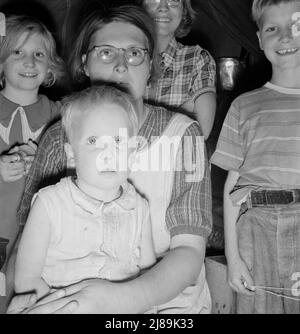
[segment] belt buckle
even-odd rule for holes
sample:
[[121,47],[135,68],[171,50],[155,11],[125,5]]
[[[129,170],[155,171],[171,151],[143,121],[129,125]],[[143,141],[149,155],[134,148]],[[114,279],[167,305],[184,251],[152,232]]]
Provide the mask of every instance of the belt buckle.
[[[251,208],[254,207],[264,207],[267,205],[269,205],[267,195],[267,191],[265,190],[261,190],[263,191],[255,191],[250,193],[248,199],[249,197],[249,203]],[[256,198],[259,196],[260,196],[261,202],[261,204],[259,199]],[[254,201],[254,203],[252,199],[252,195],[254,197],[255,195]],[[247,203],[248,205],[248,200]]]
[[251,208],[254,206],[252,206],[251,193],[247,196],[247,197],[245,202],[244,202],[249,210]]

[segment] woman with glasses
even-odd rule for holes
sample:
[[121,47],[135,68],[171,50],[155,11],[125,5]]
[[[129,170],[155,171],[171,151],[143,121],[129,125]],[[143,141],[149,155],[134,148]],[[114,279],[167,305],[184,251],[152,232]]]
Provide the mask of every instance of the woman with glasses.
[[[95,12],[85,21],[75,44],[71,64],[72,75],[77,82],[95,84],[100,81],[113,83],[130,92],[133,97],[139,125],[138,139],[139,147],[130,180],[141,194],[149,201],[156,261],[156,265],[130,281],[114,282],[98,279],[90,279],[59,290],[37,303],[35,295],[16,296],[11,303],[8,313],[22,312],[43,313],[61,312],[66,313],[210,313],[210,297],[207,284],[205,280],[204,261],[206,239],[211,230],[211,197],[209,172],[204,143],[198,123],[183,115],[170,112],[160,107],[154,107],[144,103],[143,96],[147,83],[153,74],[154,44],[155,37],[152,20],[142,8],[137,6],[122,6],[104,12]],[[47,131],[41,142],[27,184],[20,212],[23,223],[27,214],[32,196],[41,185],[54,183],[68,172],[68,162],[63,148],[66,140],[60,121]],[[87,259],[87,266],[94,265]],[[66,263],[66,268],[70,268],[71,264]]]
[[191,6],[191,0],[141,0],[142,4],[154,20],[156,27],[158,50],[160,61],[160,75],[156,81],[148,84],[145,94],[145,99],[152,104],[161,105],[169,109],[182,112],[195,119],[199,122],[203,135],[207,139],[213,127],[216,106],[215,87],[216,66],[214,61],[209,52],[197,45],[191,46],[185,46],[178,42],[175,38],[181,38],[187,35],[191,28],[195,14]]

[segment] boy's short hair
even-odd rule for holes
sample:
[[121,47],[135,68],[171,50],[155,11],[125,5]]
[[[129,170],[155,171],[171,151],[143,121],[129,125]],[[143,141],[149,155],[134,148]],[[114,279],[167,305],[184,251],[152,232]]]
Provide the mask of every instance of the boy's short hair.
[[282,3],[288,3],[299,2],[300,4],[300,0],[254,0],[252,6],[252,16],[258,27],[260,28],[262,24],[261,20],[265,9],[268,7],[275,5],[279,5]]
[[[7,58],[11,55],[17,44],[19,39],[23,33],[28,33],[27,39],[32,35],[36,33],[42,36],[49,60],[49,65],[50,75],[46,77],[43,83],[44,86],[51,86],[57,80],[61,79],[65,73],[65,68],[63,60],[57,55],[56,48],[56,43],[52,35],[44,24],[35,18],[23,15],[11,15],[6,17],[6,36],[0,39],[0,64],[3,64]],[[4,87],[5,81],[3,70],[0,70],[0,84]]]
[[107,103],[115,104],[123,108],[126,112],[132,124],[133,135],[137,135],[138,131],[138,120],[131,96],[113,85],[102,85],[100,86],[93,86],[77,93],[75,93],[63,99],[62,114],[62,124],[69,143],[71,143],[74,137],[73,130],[74,121],[77,116],[87,114],[95,108]]

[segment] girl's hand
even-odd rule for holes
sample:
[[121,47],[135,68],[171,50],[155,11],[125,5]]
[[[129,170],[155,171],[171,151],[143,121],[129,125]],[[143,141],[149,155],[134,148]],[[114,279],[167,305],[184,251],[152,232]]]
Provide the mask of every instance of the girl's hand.
[[246,294],[247,295],[252,296],[255,290],[253,286],[253,280],[246,265],[243,260],[239,257],[231,262],[228,262],[228,282],[231,288],[238,293]]
[[34,157],[36,153],[37,149],[37,144],[33,141],[30,138],[28,142],[26,143],[28,144],[23,144],[19,146],[18,145],[19,151],[20,151],[28,156],[32,156]]
[[10,149],[8,153],[10,154],[17,153],[15,152],[21,153],[23,157],[29,156],[33,156],[36,154],[37,148],[37,144],[31,140],[29,139],[28,143],[16,146]]
[[25,175],[26,171],[25,162],[21,160],[22,161],[18,161],[18,157],[12,154],[7,154],[9,155],[2,155],[0,158],[0,182],[14,182],[20,179]]
[[25,163],[24,172],[25,170],[25,175],[28,174],[35,156],[37,149],[37,144],[30,139],[29,139],[28,143],[13,147],[9,152],[9,154],[18,153],[20,153],[22,156]]

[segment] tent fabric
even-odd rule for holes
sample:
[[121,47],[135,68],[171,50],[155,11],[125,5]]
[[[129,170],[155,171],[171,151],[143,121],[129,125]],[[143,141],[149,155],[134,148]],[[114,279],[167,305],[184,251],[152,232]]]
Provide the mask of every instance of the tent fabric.
[[251,17],[251,12],[252,0],[198,0],[194,2],[196,8],[205,12],[210,17],[236,41],[240,45],[249,52],[255,54],[260,54],[260,50],[257,39],[256,33],[257,27]]
[[26,1],[14,0],[0,0],[0,10],[6,14],[22,14],[31,16],[35,17],[44,23],[54,36],[57,42],[61,55],[64,55],[66,50],[65,43],[68,39],[67,35],[70,28],[69,25],[70,15],[73,11],[73,7],[77,7],[78,3],[82,0],[40,0],[32,1],[24,0]]
[[[108,0],[0,0],[0,10],[6,13],[23,13],[35,16],[39,18],[44,22],[49,23],[50,29],[56,37],[61,50],[61,55],[68,55],[74,35],[84,16],[88,11],[88,7],[92,8],[98,5],[111,5],[124,3],[137,2],[133,0],[124,1]],[[193,7],[197,10],[205,12],[210,18],[230,35],[235,41],[249,52],[257,55],[260,51],[257,41],[255,24],[252,20],[250,15],[252,0],[192,0]]]

